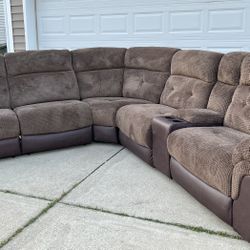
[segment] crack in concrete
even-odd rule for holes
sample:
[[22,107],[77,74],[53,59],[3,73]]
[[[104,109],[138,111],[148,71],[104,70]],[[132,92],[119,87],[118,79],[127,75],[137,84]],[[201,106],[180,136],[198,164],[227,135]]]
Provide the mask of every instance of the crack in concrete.
[[173,226],[192,231],[198,233],[206,233],[212,235],[220,236],[225,238],[229,238],[234,239],[241,240],[243,239],[239,236],[233,235],[226,232],[220,231],[216,231],[212,230],[202,227],[179,223],[169,222],[167,222],[155,219],[131,215],[124,213],[116,212],[102,208],[87,206],[79,205],[71,203],[64,202],[60,202],[58,203],[66,205],[68,206],[80,208],[103,213],[115,215],[123,217],[131,218],[144,221],[156,223],[165,225],[169,226]]
[[26,194],[18,192],[5,189],[0,189],[0,193],[10,194],[19,196],[27,198],[32,198],[42,200],[44,201],[48,201],[52,202],[53,200],[54,199],[49,199],[45,197],[38,196],[29,194]]
[[[67,195],[78,186],[93,174],[97,171],[104,165],[108,162],[123,150],[124,150],[124,146],[122,149],[118,150],[118,151],[103,162],[96,168],[92,171],[86,176],[81,180],[76,183],[69,189],[65,192],[61,193],[63,194],[57,198],[53,200],[43,209],[42,209],[40,213],[33,217],[24,225],[15,231],[11,236],[4,240],[0,242],[0,249],[4,247],[6,245],[17,236],[24,230],[29,226],[38,220],[41,216],[45,214],[58,203]],[[9,191],[15,195],[20,195],[16,192],[13,192]],[[27,195],[23,194],[22,196],[28,197],[31,195]],[[33,195],[29,198],[35,198]],[[5,193],[8,192],[7,189]]]

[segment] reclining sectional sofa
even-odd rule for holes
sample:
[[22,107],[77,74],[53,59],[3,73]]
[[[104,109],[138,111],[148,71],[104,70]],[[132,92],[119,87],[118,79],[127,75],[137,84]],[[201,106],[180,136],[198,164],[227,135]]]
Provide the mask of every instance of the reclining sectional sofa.
[[168,48],[148,47],[150,48],[104,48],[82,49],[70,52],[66,50],[34,51],[8,54],[0,58],[0,158],[89,143],[93,141],[120,143],[129,149],[145,161],[180,184],[198,200],[226,222],[234,227],[246,240],[250,241],[250,53],[236,52],[223,55],[216,52],[183,50]]

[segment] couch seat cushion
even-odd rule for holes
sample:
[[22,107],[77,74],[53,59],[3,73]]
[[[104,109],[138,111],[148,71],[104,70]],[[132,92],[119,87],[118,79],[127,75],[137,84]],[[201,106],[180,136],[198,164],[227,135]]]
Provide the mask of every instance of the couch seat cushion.
[[205,127],[199,128],[188,128],[177,130],[170,134],[167,145],[169,153],[181,164],[194,175],[209,185],[218,190],[227,196],[231,196],[231,184],[233,167],[232,156],[233,151],[237,144],[248,136],[245,134],[227,127]]
[[118,111],[116,120],[118,127],[121,131],[123,133],[130,138],[136,142],[137,144],[151,148],[152,144],[152,128],[151,124],[154,117],[161,116],[165,114],[170,115],[176,111],[176,110],[170,107],[164,105],[156,104],[146,104],[142,105],[131,105],[123,107]]
[[94,98],[88,98],[83,100],[83,101],[88,103],[90,107],[92,112],[93,120],[94,125],[105,126],[111,126],[116,127],[115,116],[116,118],[116,113],[118,109],[125,105],[134,104],[139,103],[137,104],[149,103],[151,102],[141,99],[130,98],[120,97],[96,97]]
[[19,123],[16,115],[12,110],[8,109],[0,109],[0,140],[14,138],[18,137],[20,134],[19,127]]
[[70,101],[65,101],[51,102],[22,106],[15,109],[17,115],[20,122],[20,126],[22,135],[36,135],[43,134],[56,133],[74,130],[86,127],[92,125],[92,119],[91,112],[89,106],[85,103],[75,100]]

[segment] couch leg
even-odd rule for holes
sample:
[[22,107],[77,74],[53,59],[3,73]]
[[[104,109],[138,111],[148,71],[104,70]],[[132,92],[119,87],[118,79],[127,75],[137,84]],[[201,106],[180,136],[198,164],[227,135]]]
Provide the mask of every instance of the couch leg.
[[236,231],[246,240],[250,242],[250,176],[245,176],[247,177],[244,177],[241,183],[240,192],[238,199],[234,201],[233,206],[233,226]]

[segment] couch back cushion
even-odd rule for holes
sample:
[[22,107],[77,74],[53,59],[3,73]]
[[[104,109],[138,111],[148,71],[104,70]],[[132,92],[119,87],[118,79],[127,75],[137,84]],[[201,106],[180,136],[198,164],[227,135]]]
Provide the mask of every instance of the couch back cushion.
[[122,48],[90,48],[84,49],[76,50],[72,52],[73,58],[73,66],[77,77],[80,93],[81,99],[92,97],[115,97],[122,96],[123,73],[124,71],[124,58],[126,49]]
[[123,94],[124,97],[138,98],[147,100],[155,103],[159,103],[160,96],[167,80],[170,74],[172,57],[179,50],[174,48],[147,47],[131,48],[127,50],[125,57],[125,69],[124,73]]
[[224,116],[232,100],[232,97],[236,88],[239,84],[240,80],[241,65],[243,60],[247,53],[243,52],[233,52],[227,54],[222,57],[219,67],[218,74],[218,79],[210,95],[207,108],[217,112]]
[[176,108],[206,108],[207,106],[209,96],[214,85],[217,79],[218,66],[222,56],[222,54],[214,52],[203,51],[193,50],[188,50],[184,51],[180,51],[175,54],[172,61],[171,72],[171,76],[169,77],[161,96],[161,104],[167,105]]
[[226,113],[224,121],[224,125],[243,132],[250,134],[250,53],[248,53],[243,60],[241,67],[241,70],[240,83],[237,87],[235,91],[233,96],[232,101]]
[[5,66],[4,57],[0,55],[0,108],[8,108],[10,106],[9,99],[9,93],[8,86],[6,78],[6,71]]
[[71,55],[69,51],[65,50],[51,50],[49,51],[33,51],[14,53],[7,54],[5,58],[9,83],[11,99],[11,103],[13,107],[23,106],[23,105],[54,101],[58,101],[70,99],[79,99],[79,91],[74,71],[73,71]]

